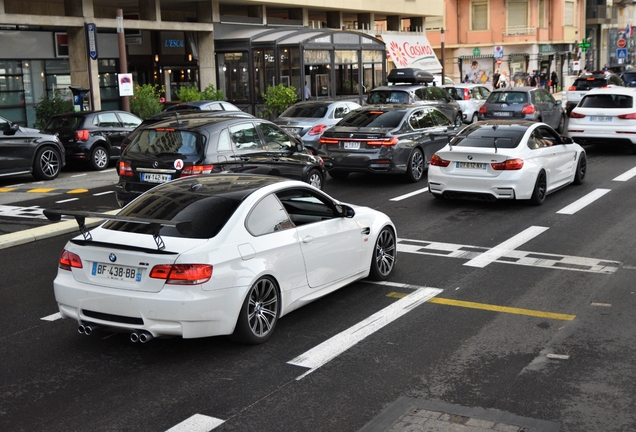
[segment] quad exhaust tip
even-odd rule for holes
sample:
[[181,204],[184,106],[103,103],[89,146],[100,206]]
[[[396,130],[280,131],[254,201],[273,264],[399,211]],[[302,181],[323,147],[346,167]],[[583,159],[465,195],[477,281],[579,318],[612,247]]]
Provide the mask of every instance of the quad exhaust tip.
[[83,334],[88,336],[91,335],[94,331],[99,329],[103,327],[104,326],[93,324],[87,323],[83,323],[78,326],[78,332],[79,334]]
[[154,338],[155,337],[151,334],[147,332],[132,332],[130,336],[130,341],[134,343],[139,342],[143,344],[148,342]]

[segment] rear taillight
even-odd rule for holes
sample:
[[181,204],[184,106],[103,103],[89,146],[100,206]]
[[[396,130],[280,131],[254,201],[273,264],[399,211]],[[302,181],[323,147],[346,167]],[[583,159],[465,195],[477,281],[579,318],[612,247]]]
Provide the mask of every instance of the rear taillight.
[[157,265],[153,267],[150,273],[150,278],[160,279],[164,279],[167,284],[184,285],[195,285],[207,282],[211,278],[213,266],[205,264],[175,264],[173,265],[167,264],[165,265]]
[[531,104],[527,104],[522,108],[521,113],[524,115],[531,114],[535,113],[535,107]]
[[64,249],[60,257],[59,262],[59,268],[66,270],[71,270],[71,268],[83,268],[82,261],[78,255],[68,251]]
[[389,138],[380,140],[374,140],[366,141],[366,144],[372,146],[393,146],[397,144],[398,142],[398,137],[391,137],[393,138]]
[[482,105],[479,109],[479,113],[485,115],[487,111],[487,109],[485,105]]
[[76,131],[75,132],[75,140],[80,141],[86,141],[88,140],[90,136],[90,132],[87,130],[78,130]]
[[320,144],[332,145],[336,145],[339,144],[339,140],[337,139],[321,137],[319,140]]
[[582,114],[572,111],[569,116],[571,118],[584,118],[585,116],[586,115]]
[[523,160],[519,158],[510,159],[500,163],[491,163],[492,168],[495,170],[518,170],[522,168],[524,164]]
[[568,89],[568,91],[575,91],[576,89],[576,87],[574,86],[570,86]]
[[327,125],[323,124],[321,124],[314,126],[308,133],[308,135],[312,136],[321,134],[327,129]]
[[125,177],[129,177],[133,176],[133,170],[130,163],[125,161],[120,161],[118,165],[118,172],[119,176]]
[[636,113],[628,113],[630,114],[626,114],[618,115],[619,120],[620,119],[627,119],[632,120],[636,119]]
[[464,100],[468,100],[472,99],[470,97],[470,92],[468,88],[465,88],[464,91]]
[[430,161],[430,165],[435,166],[446,167],[450,164],[450,160],[444,160],[436,154],[432,156]]
[[209,174],[213,171],[214,165],[196,165],[190,166],[184,168],[180,176],[180,177],[197,176],[195,175]]

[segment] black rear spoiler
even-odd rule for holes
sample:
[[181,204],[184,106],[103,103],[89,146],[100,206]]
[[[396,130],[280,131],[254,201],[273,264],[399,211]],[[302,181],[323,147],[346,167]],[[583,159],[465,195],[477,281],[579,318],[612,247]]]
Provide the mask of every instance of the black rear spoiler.
[[165,226],[175,227],[181,234],[187,235],[191,233],[192,225],[191,221],[182,221],[178,222],[167,220],[142,218],[130,216],[122,216],[106,213],[102,213],[86,211],[78,211],[54,209],[47,209],[42,212],[50,221],[60,221],[63,216],[73,216],[76,221],[85,240],[92,240],[92,236],[86,227],[85,222],[86,218],[95,218],[100,219],[143,224],[149,225],[152,232],[153,238],[159,250],[165,249],[165,245],[159,234],[161,228]]

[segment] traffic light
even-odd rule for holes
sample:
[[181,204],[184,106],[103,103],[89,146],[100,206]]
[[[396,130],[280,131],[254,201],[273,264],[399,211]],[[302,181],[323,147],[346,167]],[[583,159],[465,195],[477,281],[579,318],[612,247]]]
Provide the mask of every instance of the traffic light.
[[571,60],[572,56],[572,54],[573,53],[569,52],[568,51],[567,56],[568,61]]

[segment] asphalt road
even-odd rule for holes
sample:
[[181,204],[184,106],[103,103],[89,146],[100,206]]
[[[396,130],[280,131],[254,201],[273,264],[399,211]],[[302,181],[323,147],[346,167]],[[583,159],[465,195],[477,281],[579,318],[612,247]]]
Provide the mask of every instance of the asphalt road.
[[[45,236],[31,243],[0,249],[0,322],[5,330],[0,338],[0,430],[13,431],[290,431],[432,430],[405,426],[417,412],[445,412],[448,430],[463,431],[467,421],[499,420],[500,430],[530,424],[525,430],[597,431],[636,431],[636,323],[634,319],[636,262],[636,178],[629,172],[636,167],[636,157],[620,149],[588,149],[588,176],[583,186],[569,186],[549,196],[540,208],[514,202],[438,201],[423,191],[427,183],[410,184],[397,177],[354,175],[343,181],[327,180],[325,191],[343,201],[372,207],[388,213],[396,224],[400,241],[397,268],[387,284],[357,282],[282,318],[269,342],[258,346],[237,345],[222,337],[195,340],[163,339],[141,345],[129,342],[128,335],[98,332],[88,337],[77,334],[77,323],[55,318],[57,309],[52,290],[59,254],[71,234]],[[116,174],[72,171],[45,185],[51,192],[34,192],[29,178],[0,180],[0,225],[5,234],[50,224],[37,216],[11,214],[7,207],[39,209],[55,206],[103,211],[116,208],[111,191]],[[368,329],[368,335],[352,344],[335,344],[345,336],[352,338]],[[320,349],[331,354],[322,364],[314,354]],[[403,304],[401,316],[391,315]]]

